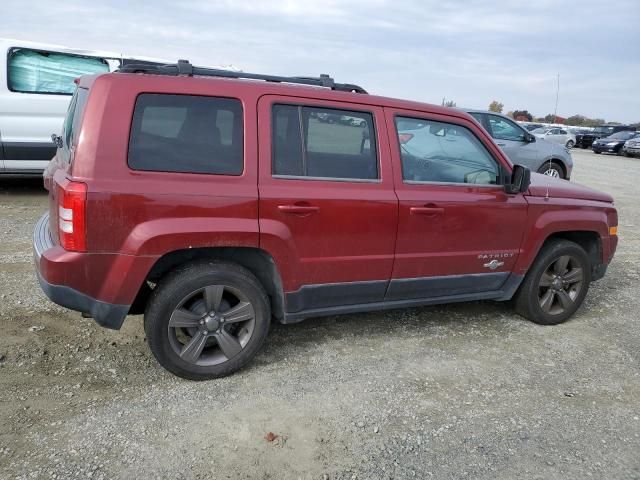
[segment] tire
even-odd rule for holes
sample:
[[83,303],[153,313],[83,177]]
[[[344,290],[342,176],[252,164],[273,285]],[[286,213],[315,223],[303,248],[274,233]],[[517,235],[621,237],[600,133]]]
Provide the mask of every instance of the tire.
[[[582,303],[587,293],[591,279],[591,263],[584,249],[576,243],[566,240],[555,240],[548,243],[542,248],[533,264],[527,273],[523,282],[516,294],[514,304],[516,312],[520,315],[535,323],[543,325],[555,325],[566,321],[575,313]],[[566,264],[566,271],[561,274],[559,283],[554,277],[563,270],[562,264],[564,258],[569,258]],[[569,282],[579,278],[578,282],[573,283]]]
[[593,150],[595,151],[592,151],[596,154],[598,154],[598,155],[602,153],[598,151]]
[[542,165],[538,171],[540,173],[556,178],[564,179],[565,177],[564,172],[561,166],[555,161],[546,162]]
[[226,376],[238,371],[254,357],[261,347],[268,333],[271,319],[269,300],[263,287],[251,272],[237,264],[214,260],[193,262],[180,267],[161,279],[148,302],[144,318],[145,331],[151,352],[163,368],[180,377],[191,380],[206,380]]
[[570,149],[574,147],[575,145],[575,143],[571,140],[570,140],[566,142],[566,148]]
[[628,156],[624,150],[623,147],[620,147],[616,153],[619,156]]

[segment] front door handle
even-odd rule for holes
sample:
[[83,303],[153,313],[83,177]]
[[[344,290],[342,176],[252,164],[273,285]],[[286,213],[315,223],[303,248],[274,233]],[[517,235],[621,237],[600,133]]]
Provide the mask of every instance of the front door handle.
[[279,205],[278,210],[284,213],[293,214],[308,214],[318,212],[320,207],[311,205],[298,205],[292,204],[294,205]]
[[410,213],[415,215],[416,214],[432,217],[437,215],[444,214],[444,208],[438,207],[434,207],[426,206],[424,207],[410,207]]

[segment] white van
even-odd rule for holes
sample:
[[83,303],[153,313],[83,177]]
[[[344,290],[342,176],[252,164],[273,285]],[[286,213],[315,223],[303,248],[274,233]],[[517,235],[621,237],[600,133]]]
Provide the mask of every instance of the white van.
[[0,116],[0,174],[41,174],[50,159],[54,156],[56,148],[51,138],[52,134],[59,134],[72,95],[75,89],[74,79],[82,75],[112,71],[124,64],[135,63],[153,64],[169,62],[141,57],[126,57],[116,53],[82,50],[32,42],[0,38]]

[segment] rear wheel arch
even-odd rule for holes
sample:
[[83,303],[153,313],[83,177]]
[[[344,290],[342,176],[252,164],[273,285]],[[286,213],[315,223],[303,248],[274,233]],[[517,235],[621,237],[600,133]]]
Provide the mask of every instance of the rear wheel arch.
[[144,314],[145,307],[156,283],[167,274],[182,265],[200,260],[223,260],[241,265],[251,272],[259,281],[267,293],[271,304],[271,315],[280,321],[284,320],[284,297],[282,281],[275,261],[269,253],[259,248],[251,247],[204,247],[177,250],[167,253],[158,259],[145,278],[130,309],[128,314]]

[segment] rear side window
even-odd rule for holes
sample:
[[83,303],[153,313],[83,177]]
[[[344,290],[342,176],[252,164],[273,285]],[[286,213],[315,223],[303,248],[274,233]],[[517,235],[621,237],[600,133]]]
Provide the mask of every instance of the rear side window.
[[8,86],[11,91],[27,93],[54,94],[73,94],[76,87],[74,80],[81,75],[104,73],[109,71],[109,66],[105,59],[65,54],[61,53],[31,50],[27,49],[12,49],[9,54],[8,63]]
[[272,170],[274,175],[281,176],[363,180],[379,178],[373,118],[372,113],[292,105],[274,105],[272,113],[272,141],[273,147]]
[[243,127],[241,102],[235,99],[186,95],[150,94],[140,94],[136,101],[129,144],[128,165],[135,170],[233,175],[240,175],[243,170]]
[[64,157],[69,160],[71,150],[77,143],[84,111],[88,96],[89,91],[84,88],[77,88],[69,105],[63,126],[62,136],[63,140],[63,147]]

